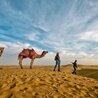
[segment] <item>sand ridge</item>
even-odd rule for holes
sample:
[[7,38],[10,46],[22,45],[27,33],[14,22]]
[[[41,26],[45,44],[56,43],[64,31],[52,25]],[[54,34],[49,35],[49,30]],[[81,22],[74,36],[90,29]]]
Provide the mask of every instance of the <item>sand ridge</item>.
[[[0,98],[98,98],[98,81],[94,79],[80,76],[76,75],[76,76],[67,72],[64,70],[63,70],[60,72],[55,71],[55,72],[49,69],[51,68],[47,67],[34,67],[31,69],[26,69],[28,68],[23,69],[15,68],[4,68],[0,69]],[[62,69],[64,69],[63,67]]]

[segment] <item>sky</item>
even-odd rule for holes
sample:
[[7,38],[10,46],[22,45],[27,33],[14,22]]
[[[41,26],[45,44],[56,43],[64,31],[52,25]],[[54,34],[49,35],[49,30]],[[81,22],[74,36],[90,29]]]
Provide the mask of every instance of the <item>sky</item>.
[[[79,64],[98,65],[98,0],[0,0],[0,47],[5,47],[2,57],[0,57],[0,65],[8,65],[10,64],[15,65],[19,64],[17,58],[19,53],[25,48],[35,49],[35,51],[39,54],[41,54],[43,50],[47,50],[49,52],[45,57],[38,59],[35,60],[34,64],[45,65],[51,65],[55,64],[54,57],[57,51],[58,52],[60,53],[61,63],[62,65],[69,64],[76,59],[77,59]],[[25,59],[23,63],[24,64],[29,64],[30,60],[31,59]]]

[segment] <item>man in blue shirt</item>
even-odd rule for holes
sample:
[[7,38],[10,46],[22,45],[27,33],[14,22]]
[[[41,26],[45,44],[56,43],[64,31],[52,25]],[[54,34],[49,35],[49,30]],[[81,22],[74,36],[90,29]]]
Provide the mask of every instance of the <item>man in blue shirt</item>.
[[74,71],[71,73],[74,74],[76,75],[76,71],[77,65],[77,60],[76,60],[72,63],[73,65]]

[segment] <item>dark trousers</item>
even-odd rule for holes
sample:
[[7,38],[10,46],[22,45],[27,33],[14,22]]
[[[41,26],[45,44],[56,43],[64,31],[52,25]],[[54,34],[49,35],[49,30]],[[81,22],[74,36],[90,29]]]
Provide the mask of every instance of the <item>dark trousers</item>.
[[76,66],[73,66],[74,69],[75,70],[71,73],[76,74]]
[[60,60],[56,60],[56,63],[54,67],[54,72],[58,64],[58,71],[60,71]]

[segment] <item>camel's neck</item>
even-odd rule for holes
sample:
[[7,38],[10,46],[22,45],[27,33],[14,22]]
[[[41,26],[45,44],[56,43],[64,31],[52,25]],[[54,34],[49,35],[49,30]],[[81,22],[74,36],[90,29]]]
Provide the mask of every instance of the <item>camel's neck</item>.
[[38,54],[37,53],[36,58],[40,58],[44,57],[46,53],[41,52],[43,53],[42,54]]

